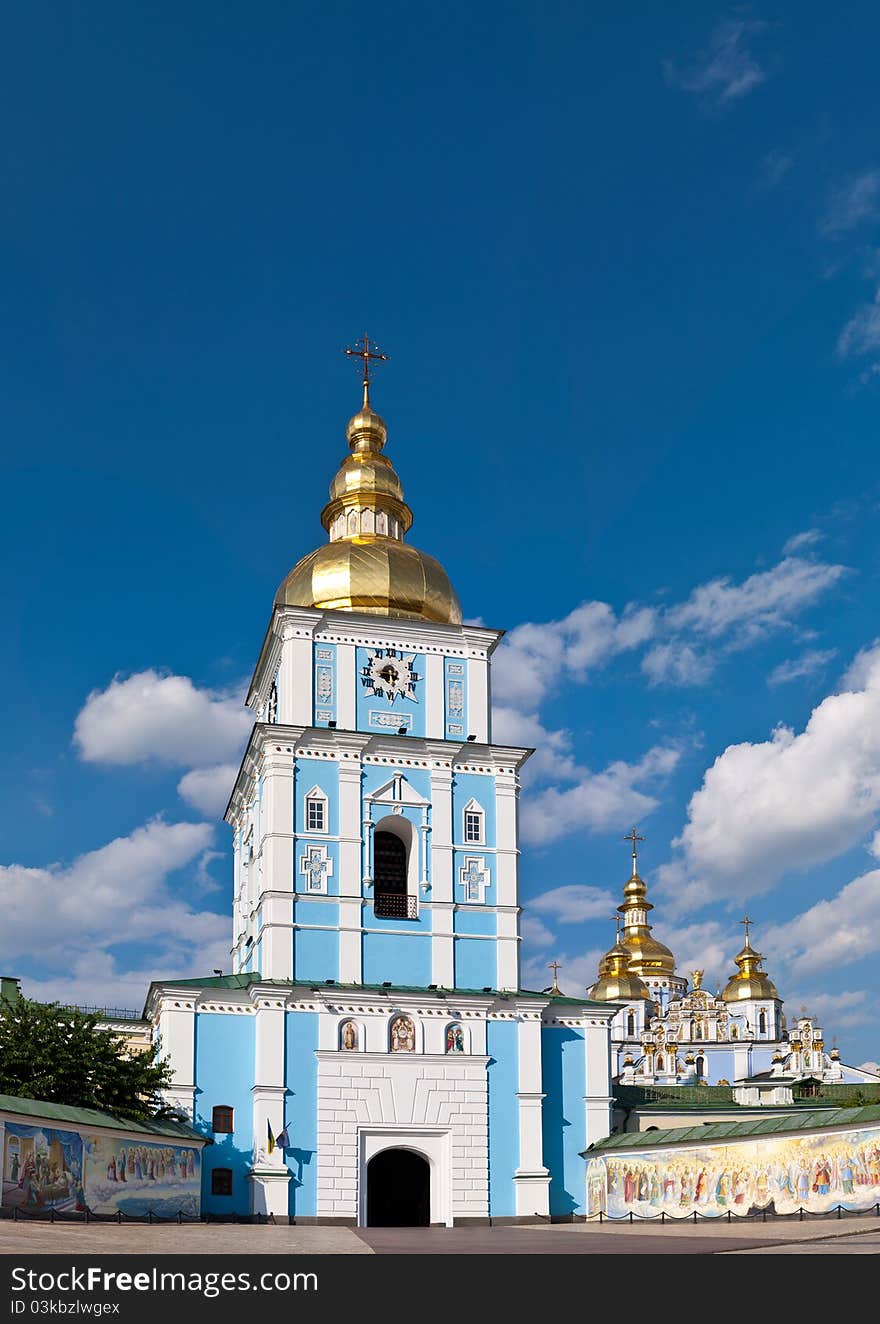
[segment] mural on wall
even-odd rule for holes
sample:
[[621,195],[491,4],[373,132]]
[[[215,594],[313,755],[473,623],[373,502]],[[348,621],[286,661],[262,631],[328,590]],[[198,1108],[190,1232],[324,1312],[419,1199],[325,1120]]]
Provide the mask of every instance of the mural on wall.
[[182,1211],[184,1216],[197,1217],[200,1211],[200,1154],[197,1149],[176,1144],[135,1142],[116,1136],[93,1135],[85,1137],[85,1169],[87,1198],[90,1209],[99,1214],[120,1212],[133,1216],[142,1216],[151,1211],[158,1217],[171,1217]]
[[83,1169],[83,1140],[78,1134],[44,1126],[6,1123],[2,1175],[2,1204],[34,1213],[46,1210],[85,1210],[85,1198],[82,1185]]
[[118,1212],[139,1217],[151,1211],[158,1216],[176,1216],[178,1212],[197,1218],[200,1212],[200,1152],[193,1147],[167,1144],[136,1143],[114,1136],[78,1134],[41,1125],[28,1125],[10,1122],[6,1124],[2,1160],[2,1205],[31,1213],[60,1211],[111,1214]]
[[706,1216],[745,1215],[754,1210],[770,1209],[781,1214],[796,1212],[799,1208],[818,1213],[841,1206],[848,1210],[864,1209],[880,1201],[880,1127],[868,1129],[771,1138],[721,1145],[664,1148],[591,1158],[587,1166],[587,1215],[621,1217],[631,1212],[642,1217],[658,1216],[662,1212],[679,1217],[697,1212]]

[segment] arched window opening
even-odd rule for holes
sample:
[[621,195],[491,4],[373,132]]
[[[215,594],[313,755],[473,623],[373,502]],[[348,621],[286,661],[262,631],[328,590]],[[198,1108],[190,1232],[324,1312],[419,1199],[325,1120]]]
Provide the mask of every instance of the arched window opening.
[[633,1037],[635,1034],[635,1018],[633,1012],[629,1012],[627,1018],[626,1031],[627,1037]]
[[416,898],[407,896],[407,847],[401,837],[390,831],[377,830],[374,835],[373,849],[374,859],[374,911],[377,917],[394,918],[414,918],[416,914]]
[[657,1056],[656,1061],[656,1069],[661,1072],[665,1070],[665,1062],[662,1054]]
[[234,1112],[231,1106],[223,1105],[213,1106],[212,1115],[212,1129],[215,1134],[231,1134],[234,1130]]
[[766,1034],[767,1030],[767,1020],[765,1011],[762,1009],[759,1014],[759,1034]]
[[696,1076],[701,1079],[705,1076],[705,1059],[703,1055],[698,1055],[695,1062]]

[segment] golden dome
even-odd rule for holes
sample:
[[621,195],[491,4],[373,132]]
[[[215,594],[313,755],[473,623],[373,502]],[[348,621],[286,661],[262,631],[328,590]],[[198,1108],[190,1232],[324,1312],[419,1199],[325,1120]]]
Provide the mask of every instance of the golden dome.
[[747,934],[743,948],[735,958],[735,963],[739,967],[738,972],[731,977],[721,995],[725,1002],[745,1001],[751,999],[779,999],[778,991],[766,972],[761,969],[762,956],[752,948]]
[[320,515],[331,541],[302,558],[282,582],[275,599],[277,604],[460,624],[462,618],[459,600],[442,566],[433,558],[402,541],[413,520],[399,479],[391,463],[382,453],[388,433],[383,419],[371,409],[366,384],[363,408],[349,420],[346,431],[351,453],[343,459],[330,487],[330,500]]
[[629,969],[630,955],[626,947],[619,942],[603,957],[599,967],[600,976],[596,983],[587,990],[588,998],[598,1001],[624,1001],[643,1000],[651,1002],[651,996],[647,987],[639,977]]
[[652,936],[651,927],[647,922],[647,912],[654,908],[646,899],[647,887],[633,867],[634,871],[624,887],[624,903],[617,908],[623,917],[623,931],[621,942],[630,954],[630,970],[642,978],[649,976],[669,976],[675,974],[675,959],[671,950]]

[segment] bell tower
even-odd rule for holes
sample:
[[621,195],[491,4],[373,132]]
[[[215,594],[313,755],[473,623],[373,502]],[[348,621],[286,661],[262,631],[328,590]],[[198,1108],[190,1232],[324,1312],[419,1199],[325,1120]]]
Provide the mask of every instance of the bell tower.
[[404,540],[414,519],[393,466],[385,453],[387,426],[370,405],[371,366],[388,359],[365,337],[346,353],[363,363],[363,404],[347,425],[348,452],[335,475],[321,519],[329,540],[296,563],[279,588],[247,700],[256,720],[226,814],[235,836],[233,971],[286,981],[514,991],[519,985],[517,776],[530,751],[491,743],[490,666],[501,632],[462,624],[459,601],[442,565]]

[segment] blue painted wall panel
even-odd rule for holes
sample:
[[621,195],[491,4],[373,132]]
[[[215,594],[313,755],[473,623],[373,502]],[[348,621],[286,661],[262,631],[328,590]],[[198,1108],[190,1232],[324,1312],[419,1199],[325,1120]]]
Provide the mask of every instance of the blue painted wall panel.
[[[196,1128],[212,1136],[215,1144],[205,1147],[202,1154],[203,1210],[212,1213],[249,1213],[249,1189],[246,1177],[253,1153],[253,1120],[251,1088],[253,1083],[255,1062],[255,1017],[247,1015],[198,1013],[195,1018],[196,1095],[195,1112]],[[211,1171],[216,1167],[231,1168],[233,1175],[233,1196],[211,1196]],[[235,1131],[230,1134],[212,1135],[212,1109],[220,1105],[232,1106]]]
[[489,1122],[489,1208],[491,1216],[506,1217],[516,1215],[514,1176],[519,1160],[518,1081],[518,1029],[515,1023],[489,1021],[487,1027]]
[[459,909],[454,912],[454,932],[462,934],[495,936],[497,932],[497,914],[494,910],[488,911],[481,909]]
[[285,1102],[285,1120],[291,1145],[285,1152],[285,1161],[292,1175],[289,1187],[289,1216],[315,1216],[317,1212],[317,1077],[318,1017],[317,1013],[289,1012],[286,1019],[286,1083],[288,1091]]
[[[317,929],[299,928],[294,931],[294,979],[320,981],[339,978],[339,929]],[[335,917],[328,916],[325,922],[336,923]]]
[[412,986],[426,988],[432,981],[431,936],[366,933],[363,940],[363,978],[365,983],[380,983],[390,981],[396,985]]
[[545,1095],[542,1118],[544,1162],[551,1174],[550,1193],[550,1213],[557,1215],[580,1214],[585,1212],[584,1160],[579,1156],[586,1146],[584,1097],[585,1083],[585,1047],[582,1032],[569,1027],[544,1027],[542,1031],[542,1070]]
[[467,989],[495,988],[497,984],[497,948],[494,942],[484,939],[455,938],[454,943],[454,956],[455,988]]

